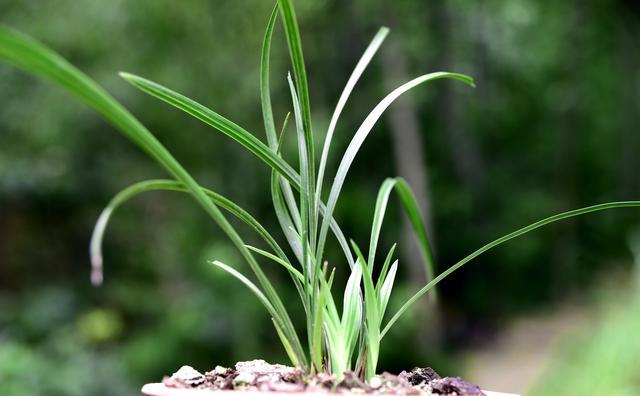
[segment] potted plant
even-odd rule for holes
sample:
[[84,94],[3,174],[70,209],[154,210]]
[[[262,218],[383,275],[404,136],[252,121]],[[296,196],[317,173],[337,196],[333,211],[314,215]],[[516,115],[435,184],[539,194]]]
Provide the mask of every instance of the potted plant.
[[[607,209],[640,206],[640,201],[610,202],[561,213],[536,222],[488,243],[436,276],[431,248],[421,214],[410,187],[402,178],[388,178],[380,187],[374,211],[368,250],[364,253],[355,242],[348,240],[333,214],[350,167],[361,146],[387,107],[403,93],[421,84],[438,79],[454,79],[473,87],[473,79],[463,74],[443,72],[425,74],[407,82],[386,95],[371,111],[357,130],[342,157],[327,194],[324,189],[326,165],[335,127],[353,88],[387,35],[389,29],[381,28],[368,46],[347,82],[331,118],[318,161],[316,157],[316,137],[312,128],[309,94],[302,48],[292,0],[278,0],[268,21],[262,47],[260,81],[261,101],[267,144],[237,124],[199,103],[160,84],[129,73],[120,73],[121,77],[134,86],[210,125],[246,148],[271,168],[271,197],[276,215],[289,246],[286,250],[252,215],[229,199],[199,184],[146,127],[100,86],[57,54],[32,38],[5,27],[0,27],[0,58],[59,85],[94,109],[166,169],[172,179],[142,181],[126,188],[116,195],[99,217],[91,240],[92,283],[102,283],[102,239],[110,217],[118,206],[134,196],[148,191],[167,190],[188,193],[221,228],[240,252],[258,281],[252,281],[236,267],[214,260],[210,263],[244,284],[266,308],[272,319],[274,327],[291,362],[291,366],[271,365],[263,361],[241,362],[234,368],[217,367],[204,375],[186,365],[160,384],[148,384],[142,391],[150,395],[202,395],[239,389],[259,391],[292,392],[342,391],[391,393],[482,394],[480,389],[457,378],[441,378],[432,370],[424,368],[402,373],[398,376],[377,372],[380,343],[396,321],[420,298],[451,273],[490,249],[544,225],[578,215]],[[395,245],[380,260],[377,247],[388,200],[395,190],[415,231],[429,280],[385,322],[386,313],[398,266],[394,256]],[[271,105],[269,85],[269,57],[272,34],[278,17],[282,20],[290,54],[293,76],[288,76],[298,153],[298,170],[286,161],[281,153],[282,142],[286,135],[289,114],[278,129]],[[283,301],[258,262],[257,257],[280,266],[290,275],[305,313],[305,341],[301,340]],[[266,249],[247,245],[223,212],[239,219],[264,240]],[[331,236],[337,239],[345,261],[331,268],[324,260],[326,241]],[[337,294],[333,282],[336,269],[350,273],[343,294]]]

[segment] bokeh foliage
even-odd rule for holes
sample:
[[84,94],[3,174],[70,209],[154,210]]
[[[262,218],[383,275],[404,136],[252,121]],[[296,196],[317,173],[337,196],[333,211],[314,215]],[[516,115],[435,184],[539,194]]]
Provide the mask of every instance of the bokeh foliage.
[[[0,67],[0,291],[0,380],[15,394],[72,394],[82,387],[87,394],[122,394],[187,362],[201,368],[257,357],[285,361],[266,315],[256,301],[229,278],[204,263],[210,258],[239,262],[234,251],[190,199],[169,193],[153,193],[134,201],[117,214],[106,237],[106,285],[99,289],[90,288],[87,248],[92,224],[113,193],[132,182],[165,174],[93,114],[60,91],[4,65]],[[478,88],[472,91],[433,85],[410,94],[415,101],[431,189],[434,239],[441,270],[490,239],[545,215],[598,202],[640,198],[640,136],[637,132],[640,83],[640,55],[636,45],[640,32],[640,11],[633,1],[468,1],[433,2],[360,0],[351,1],[296,1],[308,69],[315,130],[325,130],[331,110],[353,65],[380,24],[392,27],[388,45],[399,47],[407,66],[405,80],[430,70],[451,69],[475,76]],[[259,47],[271,4],[264,1],[149,0],[0,2],[0,22],[39,38],[96,79],[135,113],[203,183],[213,185],[267,224],[276,224],[269,215],[268,170],[237,146],[193,120],[137,92],[117,77],[118,70],[140,73],[188,94],[262,136],[258,84]],[[407,351],[394,345],[412,336],[419,339],[425,323],[407,319],[391,333],[380,366],[395,370],[429,361],[446,373],[455,365],[449,353],[472,342],[479,342],[511,316],[552,303],[573,290],[583,292],[605,266],[627,267],[626,232],[640,219],[636,210],[597,214],[537,232],[485,256],[442,284],[444,336],[439,344]],[[381,122],[358,158],[336,213],[349,236],[364,243],[369,228],[377,187],[384,178],[398,173],[392,150],[391,122]],[[337,129],[335,147],[342,149],[369,108],[387,92],[388,64],[377,61],[360,82]],[[289,111],[285,78],[288,66],[282,30],[277,28],[272,55],[274,110],[280,119]],[[383,241],[386,247],[401,239],[400,210],[391,211]],[[401,262],[396,302],[415,288]],[[84,383],[91,372],[107,373],[99,381]]]

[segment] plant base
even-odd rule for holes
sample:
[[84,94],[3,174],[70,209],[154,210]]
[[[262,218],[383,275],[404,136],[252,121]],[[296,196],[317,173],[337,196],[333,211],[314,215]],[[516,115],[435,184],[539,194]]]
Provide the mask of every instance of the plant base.
[[142,389],[143,394],[149,396],[227,396],[233,394],[275,396],[322,395],[364,395],[368,394],[387,395],[432,395],[445,396],[449,395],[464,396],[519,396],[511,394],[483,391],[475,385],[469,383],[458,377],[440,377],[432,368],[415,368],[409,372],[404,371],[398,375],[384,373],[376,376],[366,383],[351,372],[344,372],[344,378],[338,381],[334,375],[323,373],[308,375],[299,369],[282,365],[273,365],[261,360],[236,363],[235,369],[217,366],[214,370],[202,374],[189,366],[184,366],[170,377],[165,377],[162,383],[153,383],[145,385]]

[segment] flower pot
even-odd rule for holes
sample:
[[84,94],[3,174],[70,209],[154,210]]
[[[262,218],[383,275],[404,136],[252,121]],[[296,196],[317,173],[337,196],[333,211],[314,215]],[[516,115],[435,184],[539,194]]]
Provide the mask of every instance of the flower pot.
[[176,372],[159,383],[146,384],[141,391],[145,396],[232,396],[245,395],[285,396],[346,394],[360,395],[373,394],[432,395],[505,396],[519,396],[512,394],[484,391],[477,386],[469,383],[458,377],[442,377],[431,368],[415,368],[408,372],[404,371],[397,376],[385,372],[372,378],[369,382],[363,382],[354,372],[345,372],[343,378],[338,380],[334,375],[323,373],[308,376],[302,369],[276,364],[270,364],[261,359],[244,362],[238,362],[233,369],[219,366],[212,370],[203,374],[189,366],[183,366]]
[[[242,396],[298,396],[302,395],[309,396],[326,396],[331,394],[324,392],[286,392],[264,391],[250,391],[228,390],[189,389],[170,388],[162,383],[151,383],[143,386],[141,392],[147,396],[238,396],[239,393]],[[487,391],[482,392],[487,396],[521,396],[516,394]],[[363,394],[354,392],[353,394],[361,395]]]

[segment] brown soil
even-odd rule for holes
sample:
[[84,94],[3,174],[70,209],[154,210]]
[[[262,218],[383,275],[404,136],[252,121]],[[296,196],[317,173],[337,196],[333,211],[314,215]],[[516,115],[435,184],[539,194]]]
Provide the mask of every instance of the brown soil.
[[352,372],[346,372],[343,380],[337,381],[335,376],[323,373],[315,375],[308,375],[299,369],[282,365],[273,365],[261,360],[236,363],[235,368],[226,368],[219,366],[212,370],[203,374],[188,366],[184,366],[171,376],[164,378],[163,383],[166,387],[186,389],[230,390],[286,392],[335,393],[372,393],[383,394],[475,396],[484,395],[478,386],[466,382],[458,377],[441,378],[432,368],[415,368],[409,372],[404,371],[398,375],[393,375],[386,372],[365,383]]

